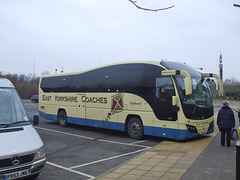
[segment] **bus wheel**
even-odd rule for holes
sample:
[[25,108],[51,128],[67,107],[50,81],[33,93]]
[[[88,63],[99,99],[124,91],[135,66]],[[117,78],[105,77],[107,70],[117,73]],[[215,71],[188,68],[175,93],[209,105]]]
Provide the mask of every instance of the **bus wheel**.
[[128,134],[130,138],[137,139],[141,139],[143,135],[143,127],[142,123],[140,119],[136,117],[134,117],[129,120],[131,121],[129,121],[127,126],[128,130]]
[[63,110],[61,110],[58,115],[58,122],[60,126],[65,127],[67,126],[67,116],[65,111]]

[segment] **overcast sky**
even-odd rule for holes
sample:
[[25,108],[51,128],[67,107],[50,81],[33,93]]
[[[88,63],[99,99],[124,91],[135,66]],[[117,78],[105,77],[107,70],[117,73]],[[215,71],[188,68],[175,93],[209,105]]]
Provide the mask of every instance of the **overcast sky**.
[[240,8],[232,6],[235,4],[240,4],[240,0],[137,0],[138,5],[148,8],[163,8],[168,6],[175,5],[173,9],[157,12],[149,12],[137,9],[134,5],[127,0],[0,0],[0,70],[5,73],[30,74],[34,71],[39,77],[45,70],[54,73],[57,68],[59,73],[63,67],[65,72],[72,72],[84,70],[98,66],[116,62],[142,60],[159,60],[166,59],[186,63],[191,66],[197,68],[203,68],[202,72],[209,72],[219,74],[218,63],[219,65],[219,55],[221,50],[223,57],[223,79],[232,78],[240,80],[239,72],[240,64]]

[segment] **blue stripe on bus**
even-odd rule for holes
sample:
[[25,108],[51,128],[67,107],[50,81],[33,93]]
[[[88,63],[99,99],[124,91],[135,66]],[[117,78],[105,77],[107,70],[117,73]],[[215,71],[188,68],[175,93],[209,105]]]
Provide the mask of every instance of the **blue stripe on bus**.
[[[179,140],[183,140],[193,138],[199,136],[199,134],[195,133],[191,133],[187,130],[178,129],[164,128],[160,127],[144,126],[144,134],[147,135],[155,136],[159,137],[168,138]],[[114,122],[108,121],[96,120],[80,118],[69,117],[68,115],[68,123],[74,124],[87,126],[94,127],[103,128],[121,131],[125,131],[125,124],[123,123]],[[57,121],[57,115],[46,114],[46,113],[39,111],[39,116],[46,119],[51,120]],[[208,134],[213,132],[214,128],[214,127],[210,129],[209,129],[207,133]]]
[[[68,123],[80,125],[95,127],[110,129],[114,130],[125,131],[125,127],[124,123],[113,122],[109,121],[95,120],[90,119],[78,118],[68,116],[68,120],[67,118]],[[48,120],[52,120],[57,121],[57,115],[53,115],[45,113],[41,111],[39,111],[39,116]]]
[[53,120],[57,121],[57,116],[55,115],[47,114],[41,111],[39,111],[39,116],[41,117],[49,120]]

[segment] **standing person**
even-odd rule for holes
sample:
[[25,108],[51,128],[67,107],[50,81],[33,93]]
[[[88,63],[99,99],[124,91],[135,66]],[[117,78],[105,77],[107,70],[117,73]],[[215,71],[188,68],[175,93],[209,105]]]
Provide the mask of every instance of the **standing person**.
[[240,110],[238,108],[234,108],[234,109],[238,114],[239,122],[239,126],[240,124]]
[[229,106],[229,102],[228,101],[224,101],[223,103],[223,107],[219,110],[217,118],[217,123],[218,127],[221,132],[221,145],[224,146],[225,144],[225,140],[226,138],[227,146],[230,146],[230,138],[231,129],[235,127],[235,118],[232,110]]

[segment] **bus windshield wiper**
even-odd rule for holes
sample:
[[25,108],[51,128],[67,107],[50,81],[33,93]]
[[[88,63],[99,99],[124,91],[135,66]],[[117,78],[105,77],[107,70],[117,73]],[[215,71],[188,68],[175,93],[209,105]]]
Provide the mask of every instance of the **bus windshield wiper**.
[[6,129],[8,127],[15,124],[26,123],[26,122],[31,123],[30,121],[18,121],[16,122],[10,123],[5,126]]
[[195,106],[192,112],[193,115],[198,107],[198,105],[193,105]]

